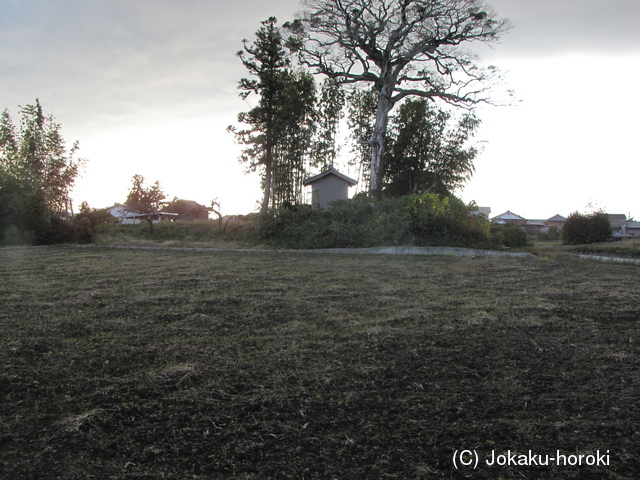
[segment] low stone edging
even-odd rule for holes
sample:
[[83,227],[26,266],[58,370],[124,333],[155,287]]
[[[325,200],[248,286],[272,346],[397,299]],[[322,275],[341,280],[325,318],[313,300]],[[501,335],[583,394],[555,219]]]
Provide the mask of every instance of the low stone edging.
[[392,247],[349,248],[314,249],[308,250],[300,250],[307,252],[330,253],[347,253],[370,254],[388,254],[411,255],[453,256],[467,256],[476,257],[481,256],[536,257],[530,253],[518,252],[510,252],[453,247],[427,247],[405,246],[394,246]]
[[106,245],[88,244],[80,244],[76,247],[88,247],[92,246],[109,248],[155,250],[194,251],[245,252],[311,253],[359,254],[384,254],[409,255],[454,256],[463,256],[476,257],[483,256],[506,257],[528,257],[535,258],[535,256],[529,253],[519,252],[510,252],[453,247],[427,247],[405,246],[378,247],[360,248],[338,248],[316,249],[288,249],[284,250],[244,249],[233,249],[198,247],[131,246]]
[[620,263],[629,263],[640,264],[640,259],[629,258],[621,257],[615,257],[594,255],[584,254],[575,254],[580,258],[584,259],[588,259],[602,261],[608,261]]

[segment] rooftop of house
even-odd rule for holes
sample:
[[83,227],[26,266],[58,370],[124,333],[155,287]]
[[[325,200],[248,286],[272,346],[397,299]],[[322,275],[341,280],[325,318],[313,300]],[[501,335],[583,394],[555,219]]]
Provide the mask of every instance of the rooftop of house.
[[353,186],[357,184],[357,181],[343,174],[338,171],[331,165],[329,168],[317,175],[308,178],[303,181],[303,185],[309,185],[314,183],[329,175],[334,175],[349,184],[349,186]]
[[492,220],[526,220],[522,217],[510,211],[508,211],[501,214],[492,218]]
[[478,214],[482,214],[488,217],[490,217],[489,216],[491,212],[491,208],[489,207],[477,207],[476,211],[473,213]]
[[559,214],[556,214],[556,215],[552,217],[547,220],[549,222],[563,222],[567,219]]

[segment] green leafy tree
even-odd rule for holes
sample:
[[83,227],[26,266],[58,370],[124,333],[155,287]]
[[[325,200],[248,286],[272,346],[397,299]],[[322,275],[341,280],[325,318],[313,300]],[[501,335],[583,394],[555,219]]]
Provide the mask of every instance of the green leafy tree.
[[144,186],[145,179],[142,175],[137,174],[132,177],[132,186],[124,205],[130,213],[142,215],[141,218],[148,222],[150,229],[152,235],[154,231],[154,221],[162,210],[165,204],[166,195],[162,190],[158,181],[149,187]]
[[612,229],[611,224],[607,216],[602,212],[598,211],[590,214],[583,214],[576,212],[572,213],[565,221],[562,231],[562,239],[565,244],[584,244],[608,241],[612,235]]
[[387,160],[385,164],[384,192],[392,196],[399,196],[428,191],[448,196],[457,188],[462,186],[474,172],[473,161],[478,153],[478,148],[467,144],[481,122],[474,115],[467,113],[455,124],[451,126],[451,113],[438,108],[426,99],[409,99],[400,105],[398,115],[391,118],[390,133]]
[[68,206],[68,194],[85,160],[74,160],[78,145],[76,141],[68,152],[60,132],[61,127],[52,116],[45,116],[38,99],[35,105],[28,105],[22,109],[22,125],[17,159],[18,163],[17,168],[21,177],[27,181],[30,187],[38,190],[43,193],[46,204],[51,211],[58,214],[66,213]]
[[363,140],[371,146],[370,181],[370,193],[380,197],[382,190],[383,161],[389,113],[397,102],[408,96],[439,99],[454,105],[471,106],[489,99],[488,89],[495,81],[496,68],[483,69],[476,62],[475,55],[459,47],[473,42],[494,43],[508,30],[508,22],[499,19],[481,0],[302,0],[307,9],[299,19],[284,25],[290,33],[289,44],[300,53],[300,59],[305,65],[342,83],[367,83],[373,86],[377,94],[376,114],[371,137]]
[[46,116],[38,99],[35,104],[22,107],[20,128],[15,127],[7,109],[0,115],[0,237],[6,234],[7,229],[11,228],[11,237],[25,243],[49,243],[63,240],[66,233],[61,219],[69,217],[71,211],[69,196],[80,170],[86,160],[75,157],[79,146],[77,142],[68,150],[61,134],[61,127],[50,114]]
[[18,136],[14,125],[10,115],[9,111],[5,109],[0,117],[0,172],[4,175],[18,176],[17,168],[20,162],[18,160]]

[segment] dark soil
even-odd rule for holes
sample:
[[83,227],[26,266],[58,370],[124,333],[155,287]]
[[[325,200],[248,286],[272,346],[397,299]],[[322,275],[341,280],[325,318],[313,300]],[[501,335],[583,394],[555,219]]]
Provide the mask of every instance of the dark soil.
[[[56,247],[0,249],[0,479],[442,479],[640,479],[640,266],[565,259],[468,258],[286,253],[190,252]],[[583,465],[487,465],[493,454],[557,456],[557,451],[575,461],[583,454]],[[478,468],[463,467],[454,452],[471,450],[478,454]],[[586,465],[600,452],[601,465]]]

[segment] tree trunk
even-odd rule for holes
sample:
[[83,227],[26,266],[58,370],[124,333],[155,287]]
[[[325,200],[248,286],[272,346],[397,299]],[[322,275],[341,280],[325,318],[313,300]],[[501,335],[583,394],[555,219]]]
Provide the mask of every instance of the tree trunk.
[[149,224],[150,230],[150,235],[153,236],[154,234],[154,226],[153,222],[152,215],[148,215],[145,218]]
[[372,136],[370,143],[372,150],[371,154],[370,175],[370,195],[378,199],[382,197],[382,178],[384,166],[384,161],[385,139],[387,130],[388,118],[389,113],[394,104],[391,98],[391,88],[387,86],[383,86],[381,90],[376,113],[376,119]]
[[267,145],[266,150],[265,157],[265,167],[264,190],[264,197],[263,202],[261,208],[261,213],[265,213],[268,212],[271,193],[272,173],[272,157],[273,157],[271,145]]

